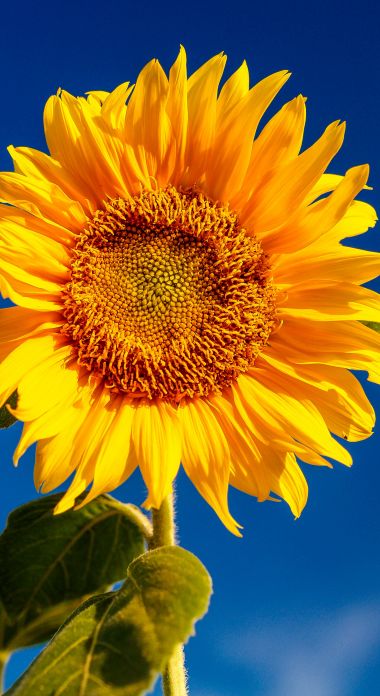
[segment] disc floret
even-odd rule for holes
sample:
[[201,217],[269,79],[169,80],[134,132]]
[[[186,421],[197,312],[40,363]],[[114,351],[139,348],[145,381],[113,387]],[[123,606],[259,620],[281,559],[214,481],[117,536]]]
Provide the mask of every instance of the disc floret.
[[275,321],[275,292],[271,282],[268,262],[259,242],[240,225],[236,215],[226,207],[214,203],[195,190],[181,192],[172,187],[145,192],[128,200],[116,199],[106,202],[103,209],[97,211],[77,240],[73,255],[71,278],[64,291],[64,313],[66,321],[62,332],[70,338],[76,350],[79,364],[103,378],[109,388],[136,398],[161,398],[176,402],[186,397],[205,396],[228,387],[239,375],[248,369],[267,342]]

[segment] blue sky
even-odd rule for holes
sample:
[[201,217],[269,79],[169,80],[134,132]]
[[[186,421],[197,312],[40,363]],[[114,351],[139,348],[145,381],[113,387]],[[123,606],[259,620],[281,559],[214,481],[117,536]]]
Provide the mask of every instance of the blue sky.
[[[294,521],[285,504],[259,503],[234,491],[231,496],[231,511],[244,526],[244,539],[238,540],[228,533],[182,473],[178,481],[178,514],[181,542],[203,560],[214,578],[214,594],[209,614],[197,628],[197,636],[186,648],[192,696],[372,696],[380,691],[380,572],[379,539],[380,427],[369,441],[351,446],[355,464],[351,470],[336,466],[332,471],[304,466],[310,485],[310,501],[300,520]],[[159,3],[98,2],[32,3],[22,0],[2,7],[0,150],[0,169],[10,169],[7,144],[44,148],[41,114],[44,101],[61,86],[77,95],[91,89],[109,89],[128,79],[134,80],[139,69],[152,57],[158,57],[166,69],[175,58],[180,42],[187,48],[190,71],[221,49],[228,53],[228,73],[247,58],[253,82],[275,70],[290,69],[294,74],[275,103],[276,107],[301,92],[308,97],[307,145],[319,135],[328,121],[347,118],[348,128],[343,150],[330,170],[340,173],[352,165],[370,161],[372,192],[365,195],[379,209],[379,92],[376,76],[380,66],[378,32],[380,9],[374,2],[344,3],[333,0],[312,5],[303,2],[229,3],[225,2]],[[0,520],[3,525],[11,509],[36,496],[32,482],[33,452],[24,457],[18,470],[12,469],[11,456],[20,429],[16,426],[1,436]],[[116,494],[123,500],[138,503],[144,499],[144,488],[138,474]],[[35,653],[32,649],[13,656],[6,679],[9,686]],[[378,231],[359,241],[369,248],[380,250]],[[369,383],[367,393],[380,413],[380,389]]]

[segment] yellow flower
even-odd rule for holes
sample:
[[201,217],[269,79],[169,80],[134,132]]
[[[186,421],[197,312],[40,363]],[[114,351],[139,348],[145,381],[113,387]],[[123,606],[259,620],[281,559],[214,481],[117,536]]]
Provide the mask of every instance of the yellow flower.
[[344,124],[332,123],[312,146],[300,153],[305,121],[305,100],[301,95],[284,105],[255,138],[261,117],[290,74],[278,71],[251,88],[245,62],[218,90],[226,59],[218,54],[188,78],[183,48],[167,76],[155,59],[142,70],[134,88],[125,82],[110,93],[98,91],[76,99],[63,90],[48,100],[43,117],[50,156],[29,148],[9,148],[16,172],[0,174],[1,292],[18,306],[2,310],[0,356],[1,404],[17,387],[19,399],[14,415],[25,422],[15,461],[37,440],[35,484],[47,493],[76,473],[56,511],[69,509],[80,494],[92,484],[85,501],[117,487],[139,466],[148,490],[147,506],[158,507],[171,488],[181,462],[197,489],[233,533],[239,533],[226,503],[229,484],[263,501],[275,494],[284,498],[298,517],[307,499],[307,485],[297,461],[329,466],[331,458],[350,466],[352,457],[332,434],[353,442],[370,436],[375,416],[360,384],[348,370],[367,370],[372,381],[380,382],[379,336],[360,322],[380,320],[378,295],[360,285],[380,273],[379,254],[341,245],[341,239],[365,232],[377,220],[372,206],[353,199],[367,182],[368,166],[353,167],[343,176],[323,173],[343,142]]

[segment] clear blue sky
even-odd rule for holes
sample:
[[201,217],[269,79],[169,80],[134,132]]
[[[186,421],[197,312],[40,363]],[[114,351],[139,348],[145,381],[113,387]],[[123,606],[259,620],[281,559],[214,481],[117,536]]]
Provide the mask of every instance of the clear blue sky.
[[[285,504],[259,503],[237,492],[231,495],[231,511],[245,527],[242,541],[229,534],[182,474],[178,482],[178,513],[181,542],[203,560],[213,576],[215,592],[209,614],[197,627],[197,637],[186,647],[192,696],[373,696],[380,691],[380,563],[379,548],[380,428],[370,440],[351,447],[355,463],[351,471],[338,466],[331,471],[306,466],[311,497],[301,519],[295,522]],[[0,150],[0,169],[10,168],[6,145],[27,145],[44,149],[41,115],[44,101],[61,86],[77,95],[91,89],[109,89],[128,79],[134,80],[139,69],[152,57],[158,57],[166,69],[175,58],[180,42],[186,46],[191,70],[221,49],[229,56],[228,72],[247,58],[253,81],[279,69],[291,69],[293,77],[276,101],[277,106],[301,92],[308,97],[307,144],[317,137],[328,122],[337,119],[348,119],[346,142],[331,171],[342,172],[353,164],[372,163],[371,183],[377,188],[366,197],[380,209],[379,190],[379,7],[376,2],[344,3],[335,0],[313,4],[305,2],[199,2],[123,2],[119,0],[57,3],[20,1],[2,6]],[[32,482],[33,452],[24,457],[18,470],[12,469],[11,456],[19,431],[17,426],[1,435],[1,472],[0,515],[3,525],[10,510],[36,496]],[[122,500],[140,503],[144,497],[143,484],[137,475],[117,493]],[[33,650],[15,655],[8,669],[8,686],[28,663]],[[380,413],[380,389],[370,384],[367,392]],[[380,250],[378,230],[367,236],[367,247]]]

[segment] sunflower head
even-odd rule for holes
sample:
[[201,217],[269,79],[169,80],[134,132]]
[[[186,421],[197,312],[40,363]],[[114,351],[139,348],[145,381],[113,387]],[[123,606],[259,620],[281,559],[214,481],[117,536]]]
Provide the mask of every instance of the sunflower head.
[[0,376],[2,404],[17,387],[19,398],[13,415],[25,422],[15,461],[31,443],[38,441],[35,471],[36,486],[50,492],[74,472],[74,479],[56,511],[66,510],[89,485],[86,501],[121,484],[139,465],[148,490],[147,506],[158,507],[170,490],[181,461],[193,483],[231,531],[239,533],[226,503],[230,484],[264,501],[274,494],[286,499],[295,515],[299,515],[307,498],[307,485],[297,460],[330,466],[330,457],[349,465],[352,460],[338,439],[359,440],[370,435],[375,417],[360,385],[349,369],[366,369],[372,381],[379,381],[379,336],[360,322],[379,320],[378,296],[360,285],[379,273],[379,255],[341,245],[341,239],[366,231],[376,220],[372,207],[354,199],[366,183],[369,168],[359,165],[341,176],[324,172],[343,142],[344,124],[332,123],[312,146],[302,151],[306,100],[300,95],[285,105],[256,133],[263,114],[290,74],[282,70],[251,87],[245,62],[219,89],[226,56],[215,56],[188,78],[183,48],[167,76],[156,60],[141,71],[135,86],[125,83],[110,92],[96,91],[77,99],[63,90],[48,100],[43,118],[50,155],[28,148],[10,148],[16,172],[0,174],[0,290],[18,306],[1,310]]

